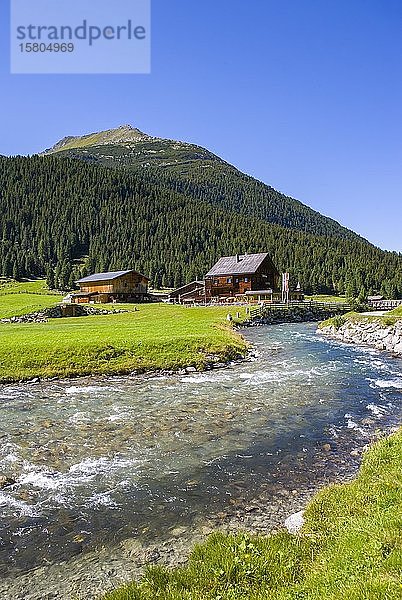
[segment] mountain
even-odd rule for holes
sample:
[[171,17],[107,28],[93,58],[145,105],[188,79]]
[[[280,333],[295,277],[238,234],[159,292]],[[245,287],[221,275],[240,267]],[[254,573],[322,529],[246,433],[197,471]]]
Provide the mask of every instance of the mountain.
[[157,187],[185,194],[189,197],[205,201],[224,209],[303,231],[352,239],[361,238],[332,219],[324,216],[298,201],[283,194],[271,187],[243,173],[208,150],[193,144],[148,136],[128,124],[118,128],[79,137],[64,138],[45,153],[84,160],[90,163],[134,171],[146,171]]
[[129,125],[124,125],[117,128],[107,130],[100,132],[96,132],[82,136],[68,136],[59,141],[50,149],[46,150],[43,154],[49,154],[76,148],[85,148],[94,146],[111,145],[118,145],[135,144],[136,142],[153,139],[152,137]]
[[88,272],[136,268],[150,276],[155,286],[177,286],[204,274],[220,256],[238,253],[268,251],[281,271],[289,270],[294,285],[300,280],[306,291],[314,293],[380,291],[389,296],[402,295],[402,255],[378,249],[355,233],[297,201],[244,174],[209,151],[191,144],[151,137],[130,126],[84,136],[65,138],[40,156],[7,158],[0,157],[0,275],[18,277],[46,274],[52,286],[66,287]]

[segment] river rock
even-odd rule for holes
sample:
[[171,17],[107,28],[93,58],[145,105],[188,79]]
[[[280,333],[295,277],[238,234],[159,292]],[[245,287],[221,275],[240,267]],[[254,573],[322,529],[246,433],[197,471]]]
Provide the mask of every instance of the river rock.
[[15,484],[16,482],[16,480],[11,477],[4,475],[0,475],[0,489],[3,489],[10,486]]
[[401,341],[395,344],[393,350],[396,354],[398,354],[402,355],[402,338]]
[[187,533],[187,528],[182,526],[178,526],[173,529],[172,532],[171,531],[173,537],[181,537],[185,534]]
[[358,320],[347,319],[338,329],[333,325],[326,326],[318,329],[318,333],[349,343],[369,346],[382,351],[387,351],[402,357],[402,320],[398,320],[393,324],[389,325],[378,319],[373,321],[366,318],[361,318]]
[[133,538],[129,538],[122,541],[120,545],[124,553],[131,558],[133,558],[141,562],[144,560],[144,548],[142,544],[138,539]]
[[289,533],[294,534],[299,533],[305,521],[304,516],[304,512],[303,510],[289,516],[285,521],[284,524]]

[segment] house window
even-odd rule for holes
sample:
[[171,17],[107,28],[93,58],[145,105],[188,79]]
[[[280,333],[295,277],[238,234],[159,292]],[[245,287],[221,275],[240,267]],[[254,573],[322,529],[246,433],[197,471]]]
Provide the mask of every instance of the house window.
[[239,278],[235,278],[235,283],[239,283]]
[[219,285],[219,280],[214,280],[213,283],[215,286]]
[[231,284],[232,282],[232,278],[230,277],[228,277],[226,281],[228,283],[226,284]]
[[249,282],[249,278],[247,277],[245,277],[244,280],[245,283],[248,283]]

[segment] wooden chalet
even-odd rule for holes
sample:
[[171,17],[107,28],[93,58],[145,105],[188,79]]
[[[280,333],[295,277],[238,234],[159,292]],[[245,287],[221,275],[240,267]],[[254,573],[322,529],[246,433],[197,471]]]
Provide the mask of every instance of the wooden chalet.
[[240,296],[257,296],[273,300],[273,295],[278,292],[279,288],[280,274],[271,259],[268,253],[260,253],[256,254],[250,254],[222,257],[218,261],[205,276],[205,296],[208,301],[212,299],[228,298]]
[[183,304],[188,303],[197,303],[205,301],[205,285],[204,281],[195,280],[172,291],[169,295],[169,301],[171,302]]
[[149,301],[151,297],[148,293],[149,278],[134,270],[128,270],[124,271],[110,272],[92,274],[77,281],[81,291],[71,294],[71,302],[76,303],[98,303],[121,302],[140,302]]

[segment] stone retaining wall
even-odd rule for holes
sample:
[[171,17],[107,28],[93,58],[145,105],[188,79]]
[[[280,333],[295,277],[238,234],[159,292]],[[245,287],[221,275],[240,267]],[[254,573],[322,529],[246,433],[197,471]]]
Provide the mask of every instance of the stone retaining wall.
[[395,323],[391,325],[387,324],[380,320],[364,319],[347,319],[340,327],[336,328],[334,324],[318,329],[318,333],[326,335],[347,343],[369,346],[379,350],[384,350],[395,354],[402,357],[402,320],[399,320]]
[[[73,316],[65,311],[63,305],[57,305],[34,313],[8,318],[4,318],[0,320],[1,323],[37,323],[46,322],[50,319],[68,317]],[[117,313],[128,312],[124,309],[110,309],[112,310],[100,309],[92,306],[84,305],[74,305],[74,317],[94,315],[105,315]]]
[[326,320],[338,314],[342,314],[342,310],[327,309],[320,307],[316,307],[309,305],[305,308],[300,306],[273,310],[269,309],[262,315],[253,318],[243,324],[245,326],[256,326],[270,324],[292,323],[307,322],[317,322]]

